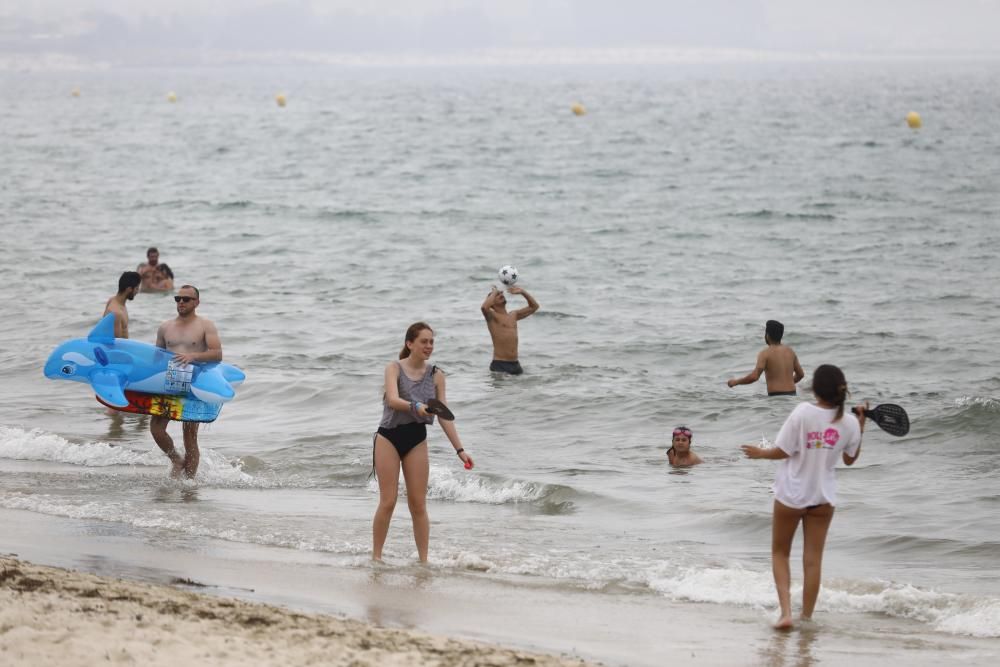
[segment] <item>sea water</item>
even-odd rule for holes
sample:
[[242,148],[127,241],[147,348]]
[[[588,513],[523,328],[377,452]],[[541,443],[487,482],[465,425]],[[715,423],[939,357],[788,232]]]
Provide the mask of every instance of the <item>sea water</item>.
[[[423,319],[436,330],[434,362],[447,374],[447,399],[475,469],[465,471],[439,428],[430,429],[431,565],[516,587],[530,583],[590,591],[608,598],[770,609],[776,603],[770,571],[770,487],[776,464],[742,459],[739,444],[771,442],[820,363],[844,369],[854,401],[900,403],[913,421],[909,436],[895,439],[869,424],[858,464],[838,471],[840,502],[828,537],[818,614],[879,615],[912,621],[932,635],[1000,638],[1000,382],[996,324],[1000,198],[1000,66],[995,62],[860,62],[581,67],[316,67],[1,73],[0,256],[0,507],[119,526],[156,545],[201,538],[312,554],[333,567],[368,568],[377,486],[370,476],[373,432],[380,416],[384,366],[396,357],[408,324]],[[201,288],[200,314],[218,325],[226,359],[247,371],[247,380],[216,423],[201,429],[202,464],[196,482],[167,482],[168,461],[152,442],[145,417],[109,413],[82,385],[45,380],[41,365],[59,341],[84,335],[97,322],[121,272],[135,269],[153,244],[181,283]],[[508,262],[542,309],[519,324],[522,377],[489,374],[490,339],[478,307]],[[767,319],[779,319],[807,374],[798,397],[767,399],[764,383],[729,389],[726,380],[752,370]],[[131,337],[154,342],[158,325],[176,312],[169,295],[141,294],[129,304]],[[416,559],[405,502],[399,503],[385,549],[391,567]],[[670,430],[687,424],[704,465],[682,470],[667,466]],[[903,120],[908,110],[920,111],[925,125],[915,132]]]

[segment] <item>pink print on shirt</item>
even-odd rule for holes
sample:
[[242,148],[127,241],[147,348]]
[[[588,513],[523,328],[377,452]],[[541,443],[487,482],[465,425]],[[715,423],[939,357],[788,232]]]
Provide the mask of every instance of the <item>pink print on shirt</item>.
[[807,433],[806,442],[806,449],[833,449],[836,444],[839,440],[840,436],[839,432],[835,429],[831,427],[822,432],[818,431],[811,431]]

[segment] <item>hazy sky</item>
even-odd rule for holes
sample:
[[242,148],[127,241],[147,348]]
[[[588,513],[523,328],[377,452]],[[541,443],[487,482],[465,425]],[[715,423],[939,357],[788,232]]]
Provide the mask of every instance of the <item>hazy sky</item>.
[[295,50],[343,52],[443,51],[520,48],[694,47],[808,51],[879,52],[1000,51],[1000,0],[647,0],[210,0],[0,0],[0,51],[108,52],[141,49]]

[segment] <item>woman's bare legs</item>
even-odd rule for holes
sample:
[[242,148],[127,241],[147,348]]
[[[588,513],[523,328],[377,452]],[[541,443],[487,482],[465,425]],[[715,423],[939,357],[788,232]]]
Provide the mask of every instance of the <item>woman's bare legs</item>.
[[775,500],[773,508],[772,539],[772,570],[778,596],[780,611],[780,616],[774,627],[778,629],[788,629],[794,626],[791,613],[790,588],[791,581],[790,566],[790,553],[795,533],[799,522],[805,511],[788,507]]
[[823,553],[828,530],[834,514],[834,507],[828,503],[806,510],[802,519],[804,540],[803,553],[803,569],[804,575],[802,612],[801,617],[806,620],[811,619],[818,598],[821,582],[821,574]]
[[374,449],[374,461],[376,474],[379,487],[379,503],[373,521],[373,546],[372,559],[376,561],[382,561],[382,553],[398,494],[398,485],[400,470],[400,459],[393,445],[381,435],[376,435]]
[[403,472],[406,488],[408,506],[412,518],[414,537],[420,562],[427,562],[429,539],[429,519],[426,508],[426,499],[429,475],[429,461],[427,444],[426,440],[407,453],[402,462]]

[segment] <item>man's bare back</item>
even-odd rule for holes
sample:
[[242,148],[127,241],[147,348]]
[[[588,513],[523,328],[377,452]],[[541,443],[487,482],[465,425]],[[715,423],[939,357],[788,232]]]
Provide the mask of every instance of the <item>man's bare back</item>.
[[756,366],[763,369],[769,394],[780,393],[796,393],[796,384],[804,375],[797,359],[795,352],[788,346],[781,344],[775,344],[763,349],[759,354]]
[[780,322],[769,320],[766,326],[765,341],[768,345],[758,355],[754,370],[744,377],[730,379],[727,383],[730,388],[738,385],[755,383],[763,372],[765,376],[769,396],[776,395],[790,395],[796,393],[796,384],[805,376],[793,349],[779,342],[785,329]]

